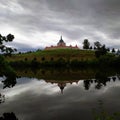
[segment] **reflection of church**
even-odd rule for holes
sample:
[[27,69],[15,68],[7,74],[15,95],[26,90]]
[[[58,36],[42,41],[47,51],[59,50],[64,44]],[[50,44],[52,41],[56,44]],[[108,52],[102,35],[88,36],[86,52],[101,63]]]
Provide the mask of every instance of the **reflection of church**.
[[76,83],[77,84],[79,80],[75,80],[63,81],[50,80],[44,80],[47,82],[53,83],[51,84],[57,83],[58,87],[59,87],[62,94],[63,94],[64,90],[65,86],[66,88],[67,83],[71,83],[69,84]]
[[62,94],[63,94],[63,91],[66,85],[66,83],[58,83],[58,85],[60,89]]
[[60,49],[79,49],[77,45],[75,46],[69,45],[71,46],[66,46],[66,43],[63,41],[62,36],[61,37],[58,43],[57,42],[57,46],[55,46],[51,45],[50,47],[46,47],[45,50],[49,50]]

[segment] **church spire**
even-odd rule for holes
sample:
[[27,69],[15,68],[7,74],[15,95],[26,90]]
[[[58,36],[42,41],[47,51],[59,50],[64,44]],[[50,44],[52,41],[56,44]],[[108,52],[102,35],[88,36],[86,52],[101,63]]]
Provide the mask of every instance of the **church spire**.
[[62,36],[61,34],[61,39],[59,40],[62,40]]
[[58,85],[61,91],[61,94],[63,94],[64,89],[66,85],[66,83],[58,83]]

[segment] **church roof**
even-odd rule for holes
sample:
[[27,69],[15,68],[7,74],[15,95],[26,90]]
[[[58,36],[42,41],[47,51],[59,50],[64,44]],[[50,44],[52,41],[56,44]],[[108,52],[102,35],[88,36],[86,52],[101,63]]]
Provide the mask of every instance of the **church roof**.
[[62,35],[61,38],[59,41],[59,43],[63,43],[64,42],[62,38]]

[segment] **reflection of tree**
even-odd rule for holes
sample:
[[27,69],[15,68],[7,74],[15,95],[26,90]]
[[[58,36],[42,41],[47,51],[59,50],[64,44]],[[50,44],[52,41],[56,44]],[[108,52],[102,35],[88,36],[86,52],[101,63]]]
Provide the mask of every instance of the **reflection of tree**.
[[106,84],[109,80],[110,82],[110,78],[108,78],[106,74],[101,72],[97,72],[99,73],[96,73],[95,79],[96,77],[95,83],[97,83],[95,87],[97,89],[101,89],[102,86],[106,86]]
[[10,87],[8,88],[15,86],[16,82],[16,77],[12,76],[7,77],[4,81],[2,81],[4,85],[3,88]]
[[112,77],[113,81],[115,82],[116,81],[116,77]]
[[90,87],[92,83],[95,84],[95,89],[101,89],[102,87],[107,85],[107,82],[110,82],[111,78],[114,82],[116,81],[116,77],[119,79],[119,76],[118,75],[116,76],[110,77],[112,78],[106,77],[108,76],[104,73],[98,72],[97,74],[96,72],[95,80],[84,80],[84,86],[85,90],[89,90]]
[[16,73],[14,71],[8,64],[5,60],[3,56],[0,56],[0,76],[5,76],[6,79],[3,81],[2,82],[4,83],[4,87],[3,88],[9,87],[13,87],[16,83]]
[[89,90],[90,87],[93,82],[93,80],[84,80],[84,86],[85,90]]
[[120,75],[119,74],[115,75],[117,76],[118,80],[120,80]]
[[0,117],[0,120],[18,120],[18,119],[13,112],[9,113],[3,113],[3,116]]
[[6,102],[5,101],[5,95],[2,95],[0,92],[0,103]]
[[90,80],[84,80],[84,86],[85,90],[89,90],[90,84]]

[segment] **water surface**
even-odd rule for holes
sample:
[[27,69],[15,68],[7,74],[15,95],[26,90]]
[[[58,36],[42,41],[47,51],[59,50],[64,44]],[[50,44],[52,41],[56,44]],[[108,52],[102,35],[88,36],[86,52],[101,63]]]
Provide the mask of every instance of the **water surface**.
[[1,117],[3,113],[8,113],[12,112],[16,115],[19,120],[51,120],[55,119],[56,120],[74,120],[72,119],[78,120],[82,119],[83,120],[93,120],[96,115],[98,115],[102,108],[108,114],[112,114],[116,112],[120,112],[120,82],[118,76],[113,76],[115,77],[108,77],[108,81],[107,79],[106,82],[101,82],[94,79],[88,80],[73,80],[65,81],[46,80],[34,78],[22,77],[17,79],[17,83],[13,88],[9,88],[1,89],[3,88],[3,84],[4,83],[0,82],[0,87],[1,95],[5,95],[5,100],[2,101],[0,105],[0,115]]

